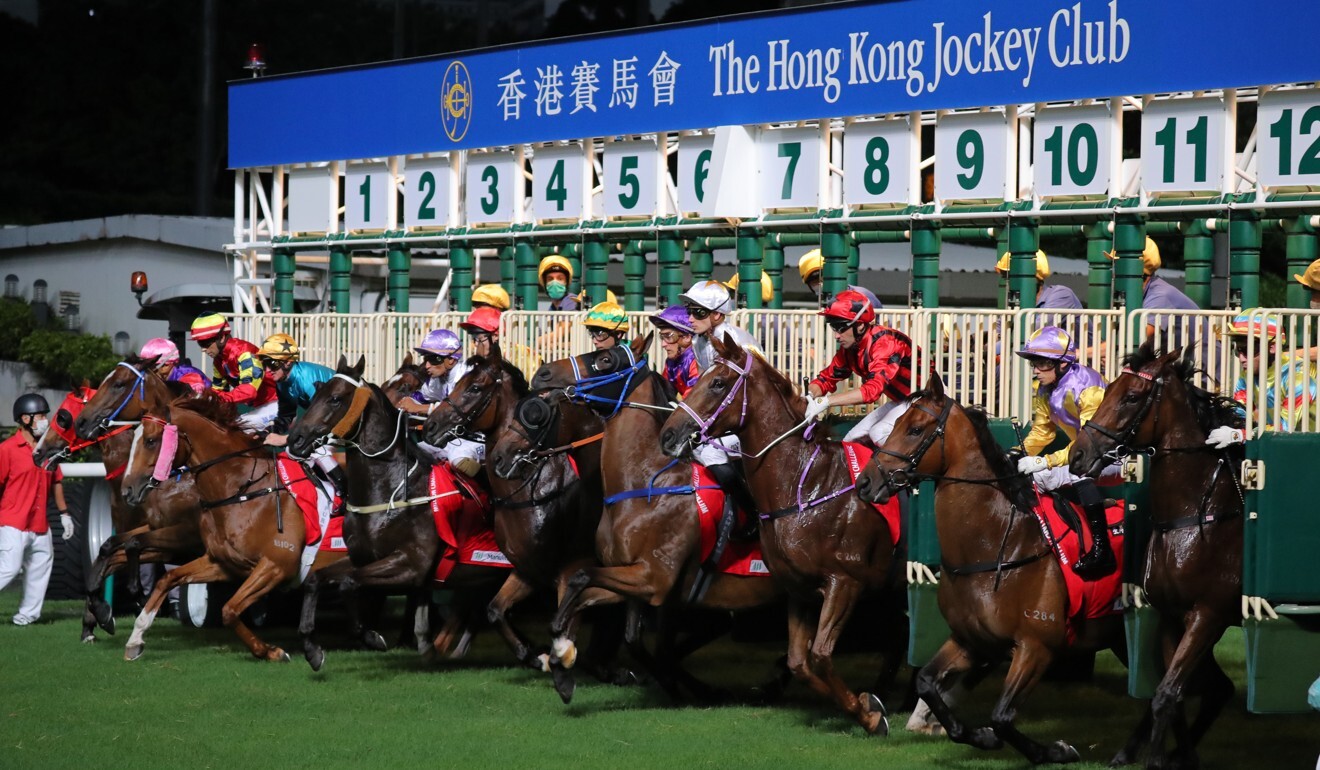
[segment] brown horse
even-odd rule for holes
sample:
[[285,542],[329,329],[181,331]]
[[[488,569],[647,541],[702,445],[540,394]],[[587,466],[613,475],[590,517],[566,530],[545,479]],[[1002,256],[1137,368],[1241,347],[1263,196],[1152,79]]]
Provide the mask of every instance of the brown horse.
[[[923,478],[936,479],[935,516],[944,566],[939,584],[939,606],[953,634],[917,675],[917,695],[926,702],[953,741],[993,750],[1008,742],[1034,763],[1078,761],[1079,752],[1062,740],[1045,747],[1022,734],[1014,724],[1017,712],[1056,655],[1108,648],[1124,655],[1121,615],[1078,621],[1074,643],[1067,639],[1068,595],[1063,573],[1031,511],[1037,503],[1029,477],[1018,473],[991,436],[983,411],[965,409],[945,393],[942,378],[933,375],[926,390],[914,394],[884,446],[877,450],[857,480],[857,492],[862,499],[883,502]],[[978,681],[990,668],[1009,656],[1012,661],[989,727],[971,728],[957,718],[946,696],[962,680]]]
[[[541,457],[516,475],[496,469],[497,452],[487,452],[487,470],[491,488],[494,530],[497,543],[516,569],[487,608],[489,621],[507,627],[509,610],[538,590],[551,589],[561,595],[569,578],[584,566],[595,563],[594,543],[601,509],[601,442],[586,440],[599,435],[604,425],[590,410],[575,406],[559,424],[565,443],[583,442],[569,451]],[[520,369],[503,359],[497,342],[489,356],[470,359],[470,368],[427,420],[425,432],[430,442],[439,445],[453,438],[483,436],[492,450],[497,437],[523,431],[515,407],[529,391]],[[629,674],[607,668],[605,661],[611,657],[621,635],[620,618],[602,618],[593,637],[592,665],[599,678],[622,682]],[[532,650],[518,633],[517,638],[506,636],[519,660],[542,669],[548,657],[542,650]]]
[[[1096,474],[1116,456],[1141,448],[1153,449],[1150,473],[1152,530],[1146,550],[1143,587],[1150,604],[1159,612],[1165,673],[1147,712],[1125,748],[1114,758],[1114,765],[1135,762],[1149,726],[1147,767],[1196,765],[1196,745],[1234,693],[1234,686],[1214,658],[1213,649],[1227,628],[1241,623],[1244,496],[1235,476],[1244,456],[1240,445],[1222,451],[1205,446],[1208,431],[1223,424],[1241,428],[1243,420],[1235,403],[1190,384],[1196,370],[1190,361],[1180,360],[1180,352],[1158,353],[1149,341],[1126,359],[1123,373],[1108,388],[1101,406],[1079,435],[1069,461],[1074,473]],[[1201,707],[1189,731],[1184,728],[1183,696],[1196,693],[1202,696]],[[1171,726],[1178,744],[1171,755],[1164,755],[1165,735]]]
[[[309,576],[304,583],[304,600],[300,625],[305,657],[315,671],[324,663],[324,651],[314,638],[315,613],[322,585],[337,585],[345,596],[353,635],[371,649],[384,650],[386,645],[379,633],[364,626],[355,601],[357,586],[402,589],[410,595],[418,652],[427,653],[432,649],[429,632],[429,596],[443,547],[437,531],[427,494],[432,463],[412,443],[404,426],[406,415],[392,406],[381,389],[363,381],[364,358],[351,367],[342,356],[334,377],[321,385],[306,412],[291,427],[287,449],[296,456],[305,456],[333,435],[348,443],[346,504],[348,509],[343,525],[343,534],[350,558]],[[461,591],[493,590],[507,578],[508,570],[459,563],[448,576],[444,585]],[[450,624],[441,636],[455,639],[458,624]]]
[[[156,585],[133,630],[124,652],[127,660],[137,659],[144,652],[144,632],[150,627],[168,591],[177,585],[241,580],[239,588],[223,608],[222,617],[259,660],[288,661],[286,652],[259,639],[240,618],[241,613],[264,595],[298,576],[306,531],[302,514],[294,498],[281,484],[272,455],[234,423],[235,414],[231,406],[211,397],[178,399],[160,411],[146,414],[136,431],[130,460],[122,482],[124,495],[130,504],[140,504],[155,488],[161,467],[171,469],[186,468],[186,474],[194,477],[202,511],[199,522],[206,551],[202,557],[166,573]],[[344,559],[343,555],[326,551],[318,554],[313,570]],[[174,459],[167,457],[173,443]]]
[[[572,695],[571,669],[576,655],[568,631],[584,608],[628,598],[662,609],[660,642],[654,656],[648,655],[634,634],[628,639],[635,656],[647,663],[661,686],[674,698],[681,698],[680,682],[705,700],[712,691],[678,667],[669,632],[674,628],[664,615],[689,595],[701,562],[701,531],[691,491],[620,499],[606,506],[596,538],[600,564],[588,566],[568,583],[551,627],[556,637],[556,652],[551,659],[559,692],[566,702]],[[532,378],[536,389],[560,389],[582,398],[578,372],[590,372],[603,387],[593,387],[591,406],[605,418],[601,468],[607,497],[649,488],[691,490],[692,463],[672,461],[659,452],[660,427],[676,397],[672,387],[646,365],[645,352],[650,346],[650,336],[635,339],[630,346],[599,351],[543,365]],[[761,577],[718,574],[695,606],[730,611],[760,607],[779,600],[784,594],[773,580]],[[498,476],[510,475],[518,459],[535,449],[535,442],[515,428],[501,433],[489,456]]]
[[773,577],[788,594],[789,616],[788,666],[793,673],[818,693],[830,697],[871,734],[889,729],[879,697],[869,693],[854,694],[834,669],[833,654],[838,638],[862,595],[870,591],[897,589],[897,532],[891,532],[883,516],[853,494],[842,445],[825,441],[822,432],[810,440],[797,433],[804,422],[804,403],[790,382],[761,358],[732,343],[713,340],[718,358],[688,394],[682,410],[676,410],[665,422],[659,434],[663,451],[674,458],[686,454],[694,442],[731,434],[738,436],[743,452],[743,463],[755,503],[762,514],[761,540],[765,561]]

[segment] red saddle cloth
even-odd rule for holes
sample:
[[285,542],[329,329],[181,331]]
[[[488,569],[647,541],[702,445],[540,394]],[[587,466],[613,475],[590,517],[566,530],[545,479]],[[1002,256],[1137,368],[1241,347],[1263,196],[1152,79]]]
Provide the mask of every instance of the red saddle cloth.
[[1073,531],[1056,510],[1055,497],[1048,495],[1038,495],[1039,503],[1034,513],[1061,566],[1068,593],[1068,611],[1067,632],[1070,645],[1075,639],[1077,622],[1083,619],[1092,619],[1121,612],[1120,598],[1124,541],[1123,516],[1125,507],[1123,501],[1117,501],[1115,505],[1106,509],[1111,547],[1119,564],[1114,573],[1094,581],[1085,581],[1073,571],[1072,565],[1091,543],[1090,529],[1080,505],[1073,504],[1074,511],[1081,524],[1081,532]]
[[437,497],[430,502],[438,534],[445,547],[437,566],[435,578],[437,582],[444,582],[459,563],[510,569],[514,567],[499,549],[493,531],[488,523],[490,507],[486,493],[473,483],[451,469],[448,463],[437,463],[432,470],[429,486],[429,495]]
[[347,553],[347,548],[343,536],[344,515],[332,517],[327,523],[318,550],[342,553]]
[[[709,471],[698,463],[692,463],[692,486],[696,489],[695,496],[699,517],[701,536],[701,561],[707,560],[715,547],[717,528],[724,509],[725,494]],[[767,577],[770,573],[764,562],[759,541],[747,542],[728,542],[718,566],[720,572],[733,575]],[[747,526],[748,518],[744,511],[738,510],[735,529]]]
[[[842,442],[845,458],[851,481],[855,484],[858,477],[875,451],[871,448],[860,443],[848,442]],[[895,543],[900,541],[902,534],[902,516],[897,496],[892,496],[885,504],[872,503],[873,506],[885,520]]]
[[296,461],[281,455],[277,461],[277,469],[281,482],[295,499],[304,519],[306,534],[305,545],[309,546],[315,544],[322,539],[322,534],[319,519],[316,484],[307,475],[307,471]]

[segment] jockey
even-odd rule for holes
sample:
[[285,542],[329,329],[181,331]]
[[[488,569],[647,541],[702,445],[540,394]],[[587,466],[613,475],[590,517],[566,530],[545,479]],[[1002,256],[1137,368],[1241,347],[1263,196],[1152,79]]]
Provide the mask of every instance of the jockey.
[[592,308],[583,322],[597,350],[612,348],[620,344],[630,329],[630,322],[623,308],[613,301],[600,302]]
[[145,359],[156,358],[155,372],[168,382],[181,382],[191,387],[194,392],[199,393],[207,389],[208,381],[203,372],[188,364],[180,362],[180,355],[176,345],[171,340],[164,338],[154,338],[144,343],[138,357]]
[[[819,249],[814,249],[804,254],[799,260],[798,265],[800,276],[804,284],[815,294],[819,297],[823,286],[823,257]],[[871,307],[875,309],[882,309],[883,305],[870,290],[860,286],[850,285],[846,289],[860,293],[871,302]]]
[[1294,274],[1294,279],[1308,290],[1310,294],[1309,308],[1313,310],[1320,310],[1320,260],[1314,260],[1307,268],[1303,274]]
[[[878,447],[884,443],[898,418],[907,408],[906,400],[911,392],[912,342],[907,336],[895,330],[875,323],[875,312],[868,299],[857,291],[847,290],[839,293],[821,312],[840,346],[832,361],[808,385],[806,419],[818,419],[829,407],[876,403],[883,396],[888,396],[890,402],[874,410],[846,434],[845,441],[857,441],[867,437]],[[838,382],[855,375],[862,377],[861,387],[835,394]]]
[[[769,275],[762,271],[760,279],[761,287],[761,298],[763,305],[767,305],[773,299],[774,293],[773,283]],[[736,273],[725,283],[729,288],[736,293],[740,285],[740,276]]]
[[481,307],[490,307],[500,311],[508,311],[511,307],[511,302],[508,292],[499,284],[483,284],[472,291],[471,300],[473,309]]
[[574,311],[579,309],[580,305],[577,297],[568,294],[569,285],[573,277],[572,265],[567,258],[557,254],[551,254],[542,259],[538,267],[538,281],[551,300],[549,308],[552,311]]
[[[1090,549],[1073,564],[1074,572],[1086,579],[1096,579],[1112,573],[1116,568],[1116,560],[1110,546],[1104,502],[1093,479],[1073,476],[1067,469],[1069,453],[1080,428],[1093,417],[1103,399],[1107,383],[1097,371],[1078,363],[1075,345],[1067,332],[1055,326],[1045,326],[1034,332],[1017,354],[1029,362],[1037,383],[1033,400],[1033,425],[1022,444],[1027,454],[1018,461],[1017,469],[1020,473],[1033,475],[1038,484],[1046,489],[1053,489],[1070,482],[1085,513],[1093,537]],[[1070,440],[1068,446],[1048,455],[1040,455],[1054,440],[1060,427]]]
[[[1147,237],[1141,258],[1143,269],[1143,294],[1142,309],[1199,310],[1199,306],[1182,292],[1155,274],[1162,267],[1162,259],[1158,246],[1151,238]],[[1168,331],[1172,319],[1169,315],[1154,317],[1162,331]],[[1146,323],[1146,337],[1151,338],[1156,334],[1155,324]],[[1108,252],[1105,254],[1115,261],[1118,257],[1116,252]]]
[[255,430],[265,429],[278,414],[278,397],[275,384],[265,380],[263,370],[256,356],[258,348],[250,342],[231,337],[228,321],[219,314],[207,314],[198,317],[191,326],[191,337],[213,361],[212,388],[221,400],[232,403],[249,405],[252,410],[238,418],[238,424],[246,429]]
[[[1231,323],[1228,334],[1241,370],[1234,387],[1233,398],[1246,409],[1253,411],[1253,422],[1265,430],[1274,430],[1276,418],[1281,431],[1295,430],[1308,421],[1313,431],[1317,426],[1317,367],[1300,352],[1296,356],[1280,355],[1277,348],[1287,342],[1275,319],[1252,318],[1246,314],[1239,314]],[[1245,442],[1245,430],[1222,425],[1211,431],[1206,443],[1222,449],[1232,444]],[[1255,390],[1264,390],[1265,414],[1258,412],[1259,397],[1248,399],[1247,376],[1249,372]],[[1249,360],[1247,336],[1265,339],[1256,345]]]
[[[761,357],[765,356],[756,340],[746,331],[727,322],[727,318],[735,309],[734,299],[727,286],[719,281],[699,281],[679,297],[689,315],[692,329],[695,334],[692,349],[699,370],[703,372],[715,363],[716,354],[710,340],[716,338],[726,343],[736,343],[749,352]],[[740,446],[736,436],[731,435],[712,440],[693,449],[694,459],[709,470],[726,494],[726,513],[735,502],[750,516],[756,509],[743,473],[734,467],[729,457],[730,453],[740,453]]]
[[696,382],[700,374],[692,348],[694,331],[688,312],[680,305],[670,305],[661,312],[650,315],[650,320],[659,332],[662,346],[666,354],[663,373],[664,378],[674,386],[679,396],[685,396]]
[[[1045,309],[1083,309],[1083,304],[1073,290],[1060,284],[1045,284],[1045,280],[1051,276],[1051,270],[1047,255],[1039,249],[1036,253],[1036,266],[1037,294],[1035,300],[1035,307]],[[996,265],[996,272],[1002,276],[1007,276],[1010,268],[1011,255],[1005,252]]]
[[[420,355],[429,378],[416,393],[399,401],[399,409],[412,414],[428,415],[449,396],[454,386],[469,368],[461,364],[462,344],[457,334],[447,329],[437,329],[428,332],[422,343],[413,350]],[[470,477],[475,476],[480,470],[485,454],[484,442],[461,439],[454,439],[443,447],[436,447],[420,442],[418,446],[435,460],[448,460],[452,467]]]
[[[268,336],[257,353],[257,357],[265,372],[265,380],[275,385],[277,392],[277,414],[264,441],[267,446],[286,447],[288,429],[300,410],[310,406],[318,386],[334,377],[334,371],[323,365],[301,361],[299,347],[293,338],[283,332]],[[307,460],[321,470],[342,497],[347,487],[347,477],[328,446],[321,446]]]

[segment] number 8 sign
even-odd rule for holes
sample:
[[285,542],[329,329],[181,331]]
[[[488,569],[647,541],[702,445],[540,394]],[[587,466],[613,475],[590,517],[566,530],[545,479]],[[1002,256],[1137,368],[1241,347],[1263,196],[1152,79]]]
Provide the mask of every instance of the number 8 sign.
[[918,180],[919,124],[911,119],[900,119],[865,123],[855,123],[848,126],[844,138],[844,202],[850,205],[859,205],[920,203]]

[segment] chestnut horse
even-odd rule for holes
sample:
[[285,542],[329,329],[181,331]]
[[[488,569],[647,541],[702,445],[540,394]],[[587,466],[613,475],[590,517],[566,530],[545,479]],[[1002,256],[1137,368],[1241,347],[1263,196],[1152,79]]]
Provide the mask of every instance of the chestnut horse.
[[[491,491],[495,538],[516,569],[487,608],[490,621],[507,626],[509,610],[539,589],[551,589],[561,596],[568,579],[585,565],[596,563],[594,545],[602,503],[600,472],[601,448],[599,437],[603,424],[590,410],[571,406],[567,418],[560,422],[565,442],[581,442],[569,451],[543,457],[515,475],[495,471],[496,454],[488,451],[487,468]],[[429,443],[441,445],[452,438],[486,436],[488,448],[494,448],[495,438],[522,430],[514,407],[529,391],[521,370],[504,359],[496,342],[490,356],[470,358],[470,368],[428,418],[425,430]],[[625,672],[610,670],[606,665],[622,636],[621,617],[600,617],[593,638],[591,664],[600,678],[622,683],[631,676]],[[528,647],[520,636],[514,651],[519,660],[543,670],[549,655]]]
[[[384,650],[386,645],[379,633],[364,626],[355,599],[357,586],[403,589],[409,594],[418,651],[425,654],[432,649],[429,631],[429,598],[443,546],[436,528],[427,493],[432,465],[407,436],[406,414],[393,407],[381,389],[361,379],[366,361],[362,358],[352,367],[342,355],[334,377],[320,385],[307,411],[291,427],[287,448],[295,456],[306,456],[332,436],[348,444],[346,506],[343,534],[350,558],[312,575],[304,581],[304,600],[299,628],[306,658],[314,671],[324,664],[324,651],[314,638],[315,613],[322,585],[337,585],[344,595],[353,634],[371,649]],[[463,590],[494,589],[506,580],[508,570],[460,563],[450,574],[444,586]],[[450,624],[440,638],[454,639],[458,624]]]
[[788,668],[816,692],[831,697],[870,734],[889,730],[882,703],[875,694],[853,692],[834,669],[833,652],[840,635],[860,598],[869,591],[898,590],[898,532],[891,532],[883,516],[851,492],[852,486],[842,444],[825,441],[823,432],[810,439],[797,432],[804,423],[804,402],[787,379],[761,358],[733,343],[711,340],[718,357],[663,426],[660,435],[661,449],[673,458],[687,454],[694,442],[732,434],[738,436],[743,452],[743,462],[755,504],[762,513],[761,540],[764,558],[772,576],[788,594]]
[[[936,480],[935,517],[944,567],[938,589],[939,606],[951,629],[951,637],[917,675],[917,691],[953,741],[993,750],[1008,742],[1034,763],[1078,761],[1080,754],[1063,740],[1044,747],[1024,735],[1013,725],[1018,711],[1056,655],[1110,648],[1122,658],[1125,652],[1121,614],[1077,622],[1075,642],[1068,643],[1068,592],[1060,566],[1032,512],[1038,502],[1029,476],[1020,475],[991,436],[984,412],[965,409],[944,391],[942,378],[932,374],[926,390],[913,394],[884,446],[877,450],[857,480],[858,496],[881,503],[926,477]],[[971,685],[1008,656],[1012,661],[989,727],[970,728],[957,718],[948,699],[949,690],[965,678]]]
[[[1214,658],[1213,648],[1228,627],[1241,624],[1244,499],[1236,475],[1245,454],[1240,444],[1221,451],[1205,445],[1208,431],[1223,424],[1241,428],[1244,421],[1235,402],[1191,385],[1195,367],[1176,351],[1163,355],[1149,341],[1125,359],[1123,373],[1109,385],[1099,409],[1079,434],[1069,461],[1074,473],[1095,474],[1115,457],[1142,448],[1153,450],[1150,472],[1152,530],[1146,550],[1143,587],[1150,604],[1159,612],[1165,673],[1145,715],[1127,745],[1114,760],[1115,765],[1135,762],[1149,727],[1147,767],[1196,766],[1196,745],[1234,693],[1234,686]],[[1183,696],[1194,693],[1202,695],[1201,707],[1189,731],[1184,728]],[[1177,746],[1171,755],[1164,755],[1165,735],[1173,726]]]
[[[659,685],[678,700],[680,681],[701,698],[710,699],[711,690],[678,667],[669,632],[674,628],[665,615],[688,596],[701,562],[701,530],[692,491],[692,463],[669,460],[659,450],[660,427],[676,398],[673,388],[647,365],[645,354],[652,337],[637,338],[627,347],[614,347],[542,365],[532,379],[536,389],[560,389],[571,398],[584,398],[605,419],[601,472],[607,497],[653,488],[655,495],[624,497],[605,506],[596,542],[601,566],[593,564],[571,577],[551,626],[557,642],[551,661],[559,694],[567,702],[572,694],[571,668],[576,655],[567,632],[583,609],[628,598],[662,609],[659,642],[654,656],[648,655],[634,632],[629,635],[630,648],[652,671]],[[732,611],[763,606],[784,596],[772,578],[718,574],[695,607]],[[516,459],[538,448],[517,428],[501,433],[489,456],[498,476],[506,476],[516,467]],[[595,383],[585,387],[578,372],[590,372]]]
[[[166,573],[158,582],[136,621],[125,650],[126,660],[137,659],[143,653],[145,636],[167,594],[176,585],[241,580],[241,585],[223,608],[222,617],[259,660],[288,661],[288,654],[258,638],[240,618],[241,613],[264,595],[298,577],[306,531],[302,514],[295,499],[282,485],[271,454],[234,423],[235,414],[232,406],[209,396],[178,399],[161,410],[144,415],[134,437],[129,463],[121,484],[128,503],[141,505],[167,470],[192,476],[201,502],[200,528],[206,551],[203,556]],[[322,551],[312,566],[313,571],[343,560],[342,554]]]

